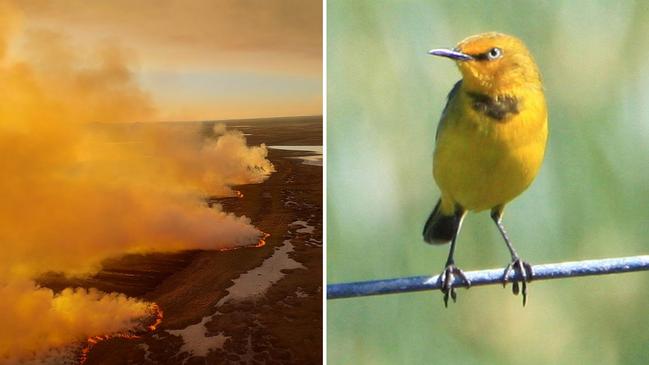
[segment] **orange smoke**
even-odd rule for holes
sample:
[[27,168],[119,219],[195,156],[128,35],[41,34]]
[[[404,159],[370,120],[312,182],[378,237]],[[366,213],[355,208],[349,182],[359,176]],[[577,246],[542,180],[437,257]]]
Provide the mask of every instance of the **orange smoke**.
[[113,333],[139,327],[143,317],[150,317],[153,309],[151,304],[116,293],[108,294],[92,289],[66,289],[55,295],[50,289],[37,287],[30,281],[11,278],[7,283],[5,277],[0,288],[0,295],[4,298],[0,303],[0,317],[2,321],[0,332],[0,364],[4,360],[29,359],[35,356],[46,357],[51,349],[65,346],[88,337],[103,333]]
[[28,59],[14,59],[9,51],[13,32],[19,32],[19,15],[0,0],[0,159],[0,243],[0,322],[0,361],[28,356],[106,333],[127,333],[137,326],[139,320],[149,314],[153,304],[114,294],[68,289],[56,295],[49,289],[36,287],[30,279],[48,270],[76,274],[91,273],[99,269],[102,259],[130,252],[194,249],[217,249],[258,244],[263,233],[250,224],[249,219],[226,213],[217,205],[210,209],[204,207],[205,196],[232,195],[231,185],[263,182],[273,170],[265,146],[248,147],[242,134],[218,126],[210,136],[203,135],[201,129],[175,125],[113,123],[154,120],[156,109],[147,93],[140,89],[127,64],[132,55],[113,44],[100,44],[97,50],[85,51],[69,45],[64,35],[45,30],[31,30],[23,45]]

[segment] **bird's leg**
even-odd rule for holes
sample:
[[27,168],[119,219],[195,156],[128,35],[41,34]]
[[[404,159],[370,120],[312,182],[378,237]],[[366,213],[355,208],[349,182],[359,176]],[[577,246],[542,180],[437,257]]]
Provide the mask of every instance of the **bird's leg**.
[[511,256],[511,261],[505,269],[503,279],[503,287],[505,287],[508,281],[508,277],[511,272],[514,271],[519,273],[522,279],[521,281],[522,291],[520,290],[518,281],[513,281],[512,286],[513,294],[518,295],[521,291],[523,298],[523,306],[525,306],[527,298],[527,283],[531,281],[533,277],[533,272],[530,264],[520,259],[518,254],[512,245],[502,222],[502,207],[494,208],[491,213],[491,217],[496,224],[506,244]]
[[471,283],[466,277],[463,271],[456,266],[454,262],[454,254],[456,242],[461,226],[466,211],[461,210],[456,213],[455,219],[459,220],[456,231],[453,235],[449,252],[444,271],[440,274],[441,290],[444,294],[444,299],[445,307],[448,307],[449,294],[455,303],[457,297],[455,289],[453,286],[453,282],[456,275],[462,279],[466,283],[466,287],[469,288]]

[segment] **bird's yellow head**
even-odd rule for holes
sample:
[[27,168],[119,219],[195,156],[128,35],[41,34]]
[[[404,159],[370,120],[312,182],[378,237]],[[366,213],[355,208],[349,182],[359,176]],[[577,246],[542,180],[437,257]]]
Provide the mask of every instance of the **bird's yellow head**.
[[454,49],[435,49],[428,52],[432,55],[445,57],[455,60],[463,76],[463,83],[466,88],[487,94],[497,94],[508,93],[519,87],[526,87],[541,88],[540,75],[537,67],[530,53],[522,41],[515,37],[500,33],[492,32],[475,35],[462,40]]

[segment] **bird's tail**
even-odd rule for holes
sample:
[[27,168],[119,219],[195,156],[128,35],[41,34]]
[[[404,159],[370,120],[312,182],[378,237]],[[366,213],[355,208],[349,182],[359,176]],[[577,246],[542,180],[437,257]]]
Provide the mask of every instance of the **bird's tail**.
[[423,237],[426,242],[430,244],[443,244],[451,241],[459,226],[461,220],[455,212],[451,215],[446,215],[441,212],[441,199],[440,199],[433,210],[424,226]]

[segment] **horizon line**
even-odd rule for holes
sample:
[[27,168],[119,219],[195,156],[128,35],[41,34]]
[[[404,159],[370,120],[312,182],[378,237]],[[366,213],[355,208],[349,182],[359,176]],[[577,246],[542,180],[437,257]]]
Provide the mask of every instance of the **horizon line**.
[[153,123],[193,123],[216,122],[226,122],[239,121],[243,122],[248,121],[252,121],[270,119],[283,119],[306,118],[323,118],[323,114],[313,114],[311,115],[283,116],[260,117],[242,118],[214,119],[185,120],[166,120],[152,121],[154,120],[146,121],[118,122],[91,122],[91,124],[120,124]]

